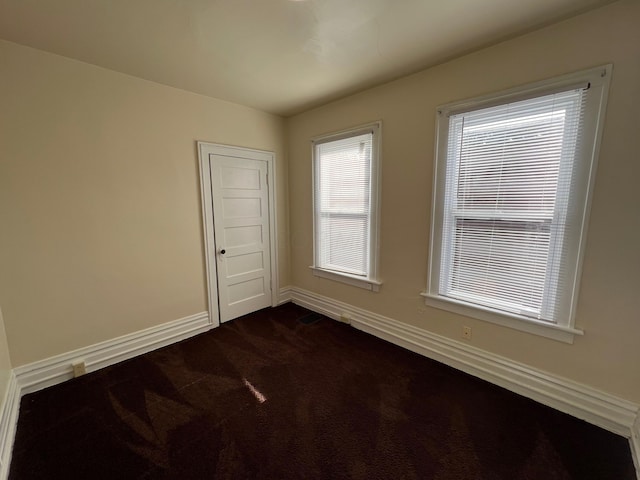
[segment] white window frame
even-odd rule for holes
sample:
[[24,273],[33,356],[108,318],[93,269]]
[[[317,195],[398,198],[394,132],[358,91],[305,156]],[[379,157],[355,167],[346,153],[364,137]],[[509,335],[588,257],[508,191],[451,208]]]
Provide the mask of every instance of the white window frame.
[[[437,109],[436,124],[436,143],[429,262],[427,290],[420,294],[425,297],[425,305],[571,344],[575,336],[585,334],[582,330],[575,327],[575,315],[592,193],[603,126],[612,65],[606,65],[507,90],[503,92],[441,106]],[[567,293],[570,297],[570,307],[567,314],[554,323],[465,302],[440,295],[439,290],[441,268],[444,255],[443,250],[445,198],[449,118],[452,115],[542,96],[564,90],[575,85],[588,85],[590,98],[586,105],[584,131],[581,142],[581,152],[587,152],[576,161],[580,163],[580,178],[569,200],[573,207],[572,219],[580,224],[577,235],[570,241],[577,246],[571,272],[572,288]]]
[[[382,122],[378,121],[346,130],[324,135],[312,139],[312,164],[313,228],[314,264],[310,267],[314,276],[339,282],[376,292],[380,289],[382,283],[378,278],[379,252],[379,211],[380,155]],[[320,144],[357,136],[368,133],[372,133],[372,147],[370,171],[370,183],[371,189],[370,196],[369,227],[369,262],[367,275],[362,276],[326,269],[319,266],[319,236],[317,234],[316,199],[316,183],[318,163],[316,156],[316,146]]]

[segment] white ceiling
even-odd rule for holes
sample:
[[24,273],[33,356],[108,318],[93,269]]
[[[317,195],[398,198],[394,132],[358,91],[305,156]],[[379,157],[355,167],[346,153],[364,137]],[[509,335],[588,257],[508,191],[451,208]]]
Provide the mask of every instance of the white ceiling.
[[286,116],[438,63],[444,60],[606,3],[612,0],[0,0],[0,38],[30,46],[164,84]]

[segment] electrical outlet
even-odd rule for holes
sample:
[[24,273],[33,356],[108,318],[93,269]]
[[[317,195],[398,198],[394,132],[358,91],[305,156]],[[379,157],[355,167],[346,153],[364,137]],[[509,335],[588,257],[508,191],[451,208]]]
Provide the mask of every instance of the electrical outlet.
[[78,377],[86,374],[87,373],[86,369],[86,365],[84,361],[83,360],[79,360],[73,363],[72,362],[73,373],[74,377]]
[[469,340],[471,340],[472,336],[472,331],[471,327],[465,326],[463,326],[463,331],[462,335],[464,339]]
[[351,315],[348,313],[343,312],[340,316],[340,321],[344,323],[349,324],[351,323]]

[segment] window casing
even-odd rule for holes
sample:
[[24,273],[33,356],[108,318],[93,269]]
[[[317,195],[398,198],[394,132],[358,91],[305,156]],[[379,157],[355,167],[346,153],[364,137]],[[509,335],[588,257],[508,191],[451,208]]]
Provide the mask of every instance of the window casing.
[[438,109],[436,161],[428,288],[424,295],[429,305],[568,342],[582,332],[574,328],[575,308],[590,199],[611,67],[605,66],[512,90],[501,94],[444,106]]
[[313,141],[314,225],[314,264],[312,268],[315,275],[375,291],[379,289],[380,283],[377,278],[378,236],[378,177],[380,122],[347,131],[318,138]]

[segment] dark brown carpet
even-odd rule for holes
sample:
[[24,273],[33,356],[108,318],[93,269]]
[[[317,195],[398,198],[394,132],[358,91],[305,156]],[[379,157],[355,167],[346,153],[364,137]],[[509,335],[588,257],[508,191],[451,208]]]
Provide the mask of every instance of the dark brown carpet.
[[208,333],[22,398],[10,479],[423,479],[446,480],[497,479],[520,480],[589,479],[634,480],[635,476],[627,440],[326,318],[307,325],[299,321],[311,312],[290,304],[240,318]]

